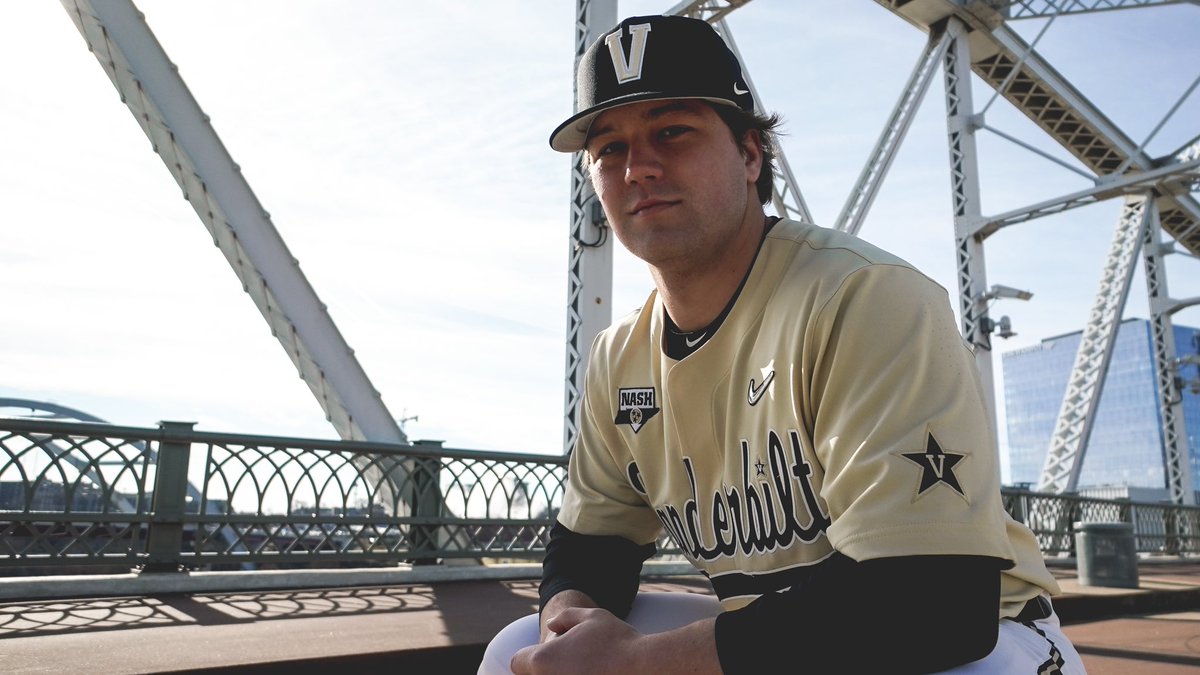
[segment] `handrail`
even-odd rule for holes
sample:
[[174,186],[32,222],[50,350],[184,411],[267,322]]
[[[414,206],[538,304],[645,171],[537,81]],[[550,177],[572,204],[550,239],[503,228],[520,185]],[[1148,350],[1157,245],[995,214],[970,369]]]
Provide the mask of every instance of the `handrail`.
[[[159,429],[39,420],[0,419],[0,575],[139,569],[150,571],[256,569],[279,567],[379,567],[463,559],[494,562],[530,562],[541,558],[562,499],[567,460],[563,456],[443,448],[437,443],[394,444],[203,432],[167,422]],[[1002,497],[1008,513],[1031,527],[1045,556],[1073,556],[1076,523],[1131,522],[1138,552],[1175,555],[1200,553],[1200,508],[1003,488]],[[383,477],[402,464],[406,469],[398,489],[385,488]],[[679,549],[665,536],[660,542],[660,558],[679,559]],[[179,493],[189,482],[198,498]]]
[[[559,456],[446,449],[432,442],[409,445],[200,432],[166,423],[159,429],[30,420],[0,419],[0,568],[93,567],[137,567],[159,571],[206,568],[245,568],[254,564],[324,564],[329,561],[376,566],[406,562],[430,563],[449,558],[524,560],[540,558],[560,503],[567,459]],[[162,462],[163,447],[175,446],[178,467],[170,471]],[[189,482],[198,490],[198,500],[177,493]],[[181,506],[166,511],[157,505],[174,503]]]

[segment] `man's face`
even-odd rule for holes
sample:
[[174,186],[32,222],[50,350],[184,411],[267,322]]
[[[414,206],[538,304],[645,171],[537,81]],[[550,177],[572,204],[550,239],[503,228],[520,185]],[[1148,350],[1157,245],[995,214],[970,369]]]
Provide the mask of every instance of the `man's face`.
[[756,203],[754,185],[761,166],[761,154],[753,131],[739,146],[723,121],[708,104],[696,99],[636,103],[608,110],[594,121],[586,146],[592,183],[616,235],[632,253],[658,269],[685,272],[718,259],[741,229]]

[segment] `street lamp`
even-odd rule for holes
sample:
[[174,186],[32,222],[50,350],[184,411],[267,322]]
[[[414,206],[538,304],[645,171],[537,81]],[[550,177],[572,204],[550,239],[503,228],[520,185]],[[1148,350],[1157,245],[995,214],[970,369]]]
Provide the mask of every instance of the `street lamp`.
[[[989,307],[992,301],[1002,298],[1011,298],[1026,301],[1034,297],[1032,292],[999,284],[995,284],[987,291],[976,297],[976,302],[984,307],[985,311]],[[1001,316],[997,322],[986,316],[980,322],[981,328],[985,333],[990,334],[995,331],[999,337],[1007,339],[1016,335],[1012,328],[1011,319],[1007,316]]]
[[1025,301],[1030,300],[1033,296],[1032,292],[998,284],[994,284],[990,290],[982,294],[977,298],[977,302],[985,303],[993,299],[1006,298],[1011,298]]

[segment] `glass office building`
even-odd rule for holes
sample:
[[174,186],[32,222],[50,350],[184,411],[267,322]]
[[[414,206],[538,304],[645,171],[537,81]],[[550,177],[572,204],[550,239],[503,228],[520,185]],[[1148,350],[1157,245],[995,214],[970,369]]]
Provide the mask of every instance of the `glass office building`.
[[[1159,488],[1165,487],[1162,432],[1157,397],[1150,321],[1131,318],[1121,323],[1096,417],[1079,478],[1079,488],[1114,485]],[[1003,354],[1004,389],[1011,482],[1037,485],[1082,334],[1077,332],[1043,340],[1041,344]],[[1200,482],[1200,396],[1188,383],[1200,378],[1198,365],[1184,363],[1178,371],[1183,380],[1183,407],[1193,483]],[[1177,356],[1184,357],[1200,353],[1200,329],[1174,326]]]

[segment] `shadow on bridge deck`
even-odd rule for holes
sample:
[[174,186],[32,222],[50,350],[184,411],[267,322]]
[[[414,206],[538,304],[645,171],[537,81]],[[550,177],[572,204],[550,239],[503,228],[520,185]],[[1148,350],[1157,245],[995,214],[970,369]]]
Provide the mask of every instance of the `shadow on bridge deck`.
[[[0,602],[0,670],[11,673],[88,671],[112,673],[221,670],[227,672],[294,672],[306,666],[390,670],[401,672],[473,673],[488,640],[501,626],[536,609],[537,580],[450,581],[420,584],[327,589],[279,590]],[[1139,589],[1089,587],[1079,584],[1072,562],[1051,564],[1065,591],[1054,604],[1091,673],[1184,673],[1200,668],[1200,562],[1141,562]],[[645,581],[643,589],[710,593],[708,584],[698,575]]]

